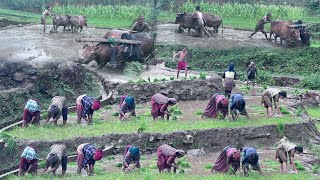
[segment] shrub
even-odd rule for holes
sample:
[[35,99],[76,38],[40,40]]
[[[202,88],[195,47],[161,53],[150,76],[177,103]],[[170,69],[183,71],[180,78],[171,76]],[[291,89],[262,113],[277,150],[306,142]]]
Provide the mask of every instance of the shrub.
[[199,78],[202,79],[206,79],[206,74],[203,72],[201,72]]
[[115,116],[119,116],[119,113],[118,112],[114,112],[110,115]]
[[320,89],[320,77],[319,79],[320,73],[311,73],[311,74],[303,78],[302,82],[300,84],[301,87],[314,90]]
[[312,171],[314,174],[318,174],[319,173],[320,165],[319,164],[315,164],[312,169]]
[[16,151],[17,145],[15,138],[11,136],[6,134],[7,133],[0,133],[0,140],[2,139],[5,143],[7,150],[8,148],[9,155],[15,154],[13,153]]
[[170,109],[170,113],[173,115],[182,115],[182,113],[179,107],[180,106],[175,105],[171,107],[173,108]]
[[304,113],[304,110],[300,107],[298,107],[296,111],[296,115],[299,117],[301,117],[302,113]]
[[197,77],[195,76],[190,76],[189,78],[193,80],[197,79]]
[[177,163],[177,165],[178,165],[183,168],[190,168],[191,167],[188,162],[186,158],[187,157],[183,157],[182,159],[181,157]]
[[299,161],[295,161],[297,162],[294,162],[297,169],[297,170],[301,171],[305,171],[306,169]]
[[146,130],[147,128],[147,123],[144,121],[140,123],[138,130],[138,132],[142,132]]
[[282,123],[278,123],[277,126],[278,133],[283,136],[285,135],[285,125]]
[[280,105],[280,110],[282,114],[290,114],[290,113],[286,106],[282,105]]
[[134,61],[132,62],[126,63],[125,69],[124,72],[129,75],[138,75],[142,72],[143,68],[143,64],[142,64],[138,62]]
[[176,78],[174,77],[170,77],[170,80],[174,80]]
[[154,78],[153,82],[159,82],[159,80],[160,79]]
[[195,116],[196,115],[202,116],[203,112],[204,111],[198,110],[195,112]]
[[121,163],[117,163],[113,166],[116,167],[121,168],[123,164]]
[[136,82],[139,83],[146,83],[147,81],[141,78]]
[[109,160],[114,160],[116,158],[112,155],[109,156],[108,155],[106,159]]
[[212,167],[212,164],[209,163],[205,165],[204,168],[207,169],[212,169],[213,165]]

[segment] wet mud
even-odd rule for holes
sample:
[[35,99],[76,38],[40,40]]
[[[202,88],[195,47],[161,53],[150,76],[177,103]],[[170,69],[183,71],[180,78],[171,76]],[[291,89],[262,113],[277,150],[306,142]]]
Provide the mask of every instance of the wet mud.
[[201,37],[195,37],[192,35],[193,29],[189,35],[186,28],[183,33],[177,33],[176,31],[180,25],[176,24],[159,24],[157,27],[157,39],[156,43],[160,44],[164,44],[173,45],[180,44],[185,45],[189,47],[196,48],[203,48],[224,49],[244,47],[264,47],[273,48],[278,47],[276,48],[282,47],[277,44],[266,39],[264,35],[259,32],[249,39],[249,35],[253,32],[247,31],[231,29],[223,29],[223,36],[220,28],[219,33],[214,36],[210,37],[205,36]]
[[2,42],[0,45],[0,60],[17,61],[24,61],[29,62],[33,64],[42,64],[46,62],[67,61],[73,61],[78,59],[79,54],[82,50],[83,43],[79,43],[74,40],[80,37],[86,36],[101,37],[109,30],[104,29],[92,28],[84,28],[82,32],[74,33],[67,31],[63,32],[63,27],[58,28],[58,33],[50,33],[52,26],[48,25],[46,34],[43,31],[43,25],[27,25],[20,27],[16,26],[0,30],[0,37]]

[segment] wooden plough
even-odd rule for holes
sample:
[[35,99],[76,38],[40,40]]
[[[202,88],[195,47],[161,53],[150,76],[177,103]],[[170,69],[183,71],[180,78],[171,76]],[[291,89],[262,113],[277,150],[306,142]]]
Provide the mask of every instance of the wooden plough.
[[85,37],[81,37],[83,38],[78,38],[77,37],[76,42],[95,42],[108,43],[112,44],[117,43],[129,44],[136,45],[140,45],[141,43],[141,41],[128,40],[124,39],[114,38],[107,38],[109,39],[103,38],[95,38]]

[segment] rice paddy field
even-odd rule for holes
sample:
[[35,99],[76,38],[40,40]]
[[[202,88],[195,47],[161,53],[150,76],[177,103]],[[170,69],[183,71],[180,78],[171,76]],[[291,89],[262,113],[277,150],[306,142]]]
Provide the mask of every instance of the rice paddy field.
[[[152,120],[149,103],[138,104],[136,107],[137,117],[130,117],[124,121],[120,121],[118,117],[118,104],[107,106],[94,113],[93,125],[76,124],[76,113],[69,113],[66,127],[62,127],[59,120],[59,126],[45,125],[38,127],[32,126],[28,128],[17,127],[0,134],[0,138],[4,137],[33,140],[56,140],[69,139],[77,137],[93,137],[116,133],[135,133],[139,132],[156,133],[169,133],[177,131],[220,128],[255,127],[267,125],[276,125],[281,129],[287,124],[303,122],[303,120],[283,106],[281,108],[284,117],[275,116],[271,118],[265,118],[265,108],[261,106],[259,97],[246,94],[247,106],[251,118],[240,117],[235,121],[230,118],[202,119],[201,114],[209,101],[182,101],[170,108],[172,116],[169,120]],[[131,1],[125,4],[96,0],[75,4],[73,0],[66,1],[20,0],[2,0],[0,4],[0,28],[10,25],[27,24],[40,24],[41,13],[44,9],[47,2],[54,2],[52,14],[83,15],[87,17],[89,27],[98,27],[97,29],[104,31],[117,28],[126,29],[130,28],[139,15],[144,15],[147,23],[151,25],[171,24],[175,21],[176,13],[194,12],[197,4],[187,0],[180,8],[173,5],[162,4],[165,0],[158,0],[156,5],[153,1]],[[73,161],[68,164],[68,172],[65,179],[141,179],[145,180],[162,179],[197,179],[240,180],[268,179],[284,180],[319,179],[320,164],[314,164],[312,169],[307,170],[298,160],[299,174],[279,174],[279,164],[274,159],[274,149],[270,152],[262,160],[264,175],[251,171],[249,176],[245,177],[240,172],[235,175],[225,174],[211,174],[210,170],[214,159],[218,155],[213,153],[208,156],[197,159],[192,159],[185,158],[179,161],[181,169],[178,174],[158,173],[156,168],[154,155],[143,155],[141,159],[143,165],[141,169],[131,173],[125,173],[121,171],[121,155],[109,156],[96,163],[94,176],[79,175],[75,174],[76,165]],[[250,49],[238,49],[234,47],[228,50],[221,50],[221,61],[218,56],[220,52],[206,53],[198,47],[193,49],[195,62],[190,60],[190,64],[194,63],[199,72],[214,69],[223,70],[230,59],[239,62],[238,69],[247,67],[246,62],[259,58],[265,60],[259,79],[264,86],[271,85],[268,78],[263,79],[266,73],[274,74],[291,73],[298,74],[297,68],[310,66],[301,71],[305,77],[313,77],[308,82],[311,86],[304,86],[302,88],[319,89],[317,73],[310,76],[310,72],[318,72],[314,62],[318,60],[316,48],[320,48],[320,42],[319,38],[312,38],[311,48],[286,51],[289,57],[291,51],[295,51],[299,64],[293,64],[297,61],[290,61],[289,65],[283,67],[279,65],[286,56],[278,57],[278,55],[283,53],[284,47],[270,45],[270,48],[258,46],[266,50],[254,50],[254,56],[245,56]],[[201,11],[222,16],[225,29],[239,30],[249,34],[255,27],[257,22],[268,12],[272,12],[272,19],[279,19],[296,21],[300,19],[309,24],[320,24],[320,15],[311,11],[308,7],[303,6],[250,4],[236,3],[226,3],[222,4],[201,2]],[[178,46],[163,45],[162,49],[158,47],[160,55],[165,54],[171,59],[172,47],[175,51]],[[312,119],[320,119],[320,108],[308,108],[307,111]],[[61,179],[60,175],[56,177],[40,174],[34,177],[27,174],[26,179]],[[315,155],[319,156],[320,148],[311,150]],[[216,56],[212,62],[208,61],[209,54]],[[217,68],[215,60],[225,64]],[[248,37],[243,35],[242,40],[249,43]],[[51,27],[52,21],[48,16],[47,21]],[[12,176],[7,179],[22,179],[15,176]],[[247,87],[242,86],[242,91],[248,91]],[[198,60],[203,62],[203,67],[199,66]],[[320,130],[320,122],[315,124]],[[37,30],[39,25],[32,25]],[[168,33],[175,33],[171,28]],[[46,114],[41,114],[44,120]],[[162,9],[165,5],[170,8]],[[308,62],[304,59],[313,59]],[[266,149],[258,149],[263,152]],[[68,37],[67,31],[64,35]],[[318,37],[318,32],[314,32],[317,36]],[[41,36],[40,32],[36,36]]]
[[[217,128],[253,127],[275,124],[279,125],[302,122],[301,118],[291,115],[285,107],[281,108],[284,115],[284,117],[265,118],[265,109],[261,106],[257,105],[258,100],[254,99],[249,99],[248,111],[250,115],[251,120],[241,116],[235,121],[231,120],[230,116],[223,120],[203,119],[201,119],[202,112],[208,101],[182,101],[177,105],[170,108],[172,115],[169,121],[165,120],[158,120],[154,121],[150,113],[151,109],[149,103],[142,104],[137,105],[136,109],[137,117],[130,117],[125,121],[120,121],[118,118],[118,106],[116,105],[106,107],[98,111],[94,115],[94,121],[93,125],[75,125],[76,119],[76,113],[70,113],[69,116],[66,127],[64,127],[49,125],[37,127],[33,126],[25,129],[18,127],[11,131],[5,132],[10,136],[18,138],[24,138],[38,140],[56,140],[67,139],[75,137],[91,137],[114,133],[134,133],[138,132],[163,133],[169,133],[182,130],[193,130]],[[24,135],[28,133],[28,137]],[[190,108],[192,107],[199,107],[197,108]]]

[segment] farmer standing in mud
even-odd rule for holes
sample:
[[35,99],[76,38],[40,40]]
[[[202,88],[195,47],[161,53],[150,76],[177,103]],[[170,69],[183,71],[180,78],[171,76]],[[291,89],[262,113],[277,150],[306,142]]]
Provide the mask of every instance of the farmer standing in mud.
[[269,88],[264,91],[263,90],[261,102],[264,106],[266,109],[268,119],[269,118],[273,116],[272,103],[273,100],[275,107],[277,110],[279,116],[281,117],[283,116],[280,110],[279,105],[279,101],[280,97],[282,99],[287,97],[287,95],[285,91],[280,91],[279,89],[275,88]]
[[267,39],[267,34],[265,30],[264,31],[264,26],[266,23],[270,23],[271,22],[271,18],[272,14],[269,12],[265,15],[267,16],[265,16],[259,21],[258,22],[254,31],[249,37],[250,38],[255,34],[260,31],[264,34]]
[[145,20],[144,15],[143,17],[142,15],[138,17],[138,21],[133,24],[131,28],[132,31],[143,32],[148,32],[152,29],[151,28],[146,22],[144,22]]
[[287,158],[289,154],[289,157],[290,163],[293,167],[293,169],[296,174],[298,173],[298,171],[295,165],[294,160],[294,154],[297,153],[299,154],[303,152],[303,148],[301,146],[297,146],[296,144],[289,142],[287,138],[285,137],[282,139],[277,143],[276,160],[278,160],[280,164],[281,169],[281,173],[287,173]]
[[177,80],[179,77],[180,70],[185,70],[185,78],[187,78],[188,65],[186,61],[186,59],[187,55],[190,59],[190,57],[187,51],[186,52],[186,48],[183,48],[181,52],[180,50],[177,54],[174,54],[173,58],[175,59],[176,56],[180,55],[179,57],[177,69],[178,70],[177,75]]
[[252,95],[256,95],[255,88],[254,89],[255,83],[255,82],[257,75],[257,69],[254,62],[252,60],[247,69],[247,84],[248,86],[251,81],[253,85],[252,91]]
[[255,82],[257,75],[257,69],[254,62],[252,61],[251,61],[247,69],[247,84],[248,86],[249,82],[252,82],[253,84],[253,86],[255,86]]
[[53,16],[51,15],[51,11],[52,9],[50,5],[49,4],[43,12],[41,18],[41,24],[42,24],[44,25],[43,30],[43,32],[46,32],[46,25],[47,27],[46,23],[46,19],[48,15],[49,16],[54,20]]
[[235,70],[234,65],[233,63],[230,63],[224,73],[222,77],[223,79],[224,77],[224,82],[225,96],[229,99],[231,95],[232,90],[235,85],[234,80],[236,78],[237,74]]
[[[197,30],[199,35],[202,37],[202,32],[205,31],[206,31],[204,27],[205,23],[205,18],[204,20],[203,15],[200,11],[200,7],[198,4],[196,7],[196,11],[192,16],[192,18],[196,19],[198,24],[197,23],[197,27],[194,29]],[[207,32],[206,33],[207,35]]]

